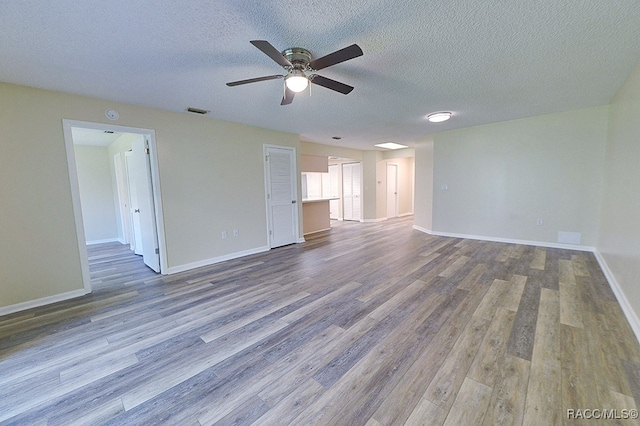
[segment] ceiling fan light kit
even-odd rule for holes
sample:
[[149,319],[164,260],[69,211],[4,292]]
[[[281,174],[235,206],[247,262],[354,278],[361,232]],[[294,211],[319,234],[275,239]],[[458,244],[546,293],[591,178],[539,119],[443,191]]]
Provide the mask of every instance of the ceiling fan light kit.
[[285,69],[287,73],[283,75],[274,75],[235,81],[226,84],[231,87],[251,83],[276,79],[284,77],[285,92],[280,105],[287,105],[291,103],[296,93],[304,91],[308,86],[310,82],[346,95],[352,91],[353,87],[314,73],[319,70],[363,55],[362,49],[356,44],[351,45],[317,59],[312,59],[312,55],[308,50],[301,48],[291,48],[280,52],[268,42],[264,40],[252,40],[251,43]]
[[292,70],[289,74],[285,79],[285,83],[288,89],[294,92],[298,93],[303,91],[307,88],[309,81],[307,77],[303,71],[297,70]]

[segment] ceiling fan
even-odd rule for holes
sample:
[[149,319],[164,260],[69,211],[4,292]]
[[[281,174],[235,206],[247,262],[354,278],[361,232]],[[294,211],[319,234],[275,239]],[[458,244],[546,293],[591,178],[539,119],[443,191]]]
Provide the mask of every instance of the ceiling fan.
[[250,42],[286,70],[286,75],[273,75],[230,82],[225,84],[231,87],[250,83],[285,78],[285,90],[281,105],[287,105],[292,102],[295,94],[304,91],[310,82],[341,93],[346,95],[354,89],[352,86],[315,74],[315,72],[328,67],[363,55],[363,51],[358,45],[354,44],[314,60],[309,51],[302,48],[291,48],[280,52],[266,40],[252,40]]

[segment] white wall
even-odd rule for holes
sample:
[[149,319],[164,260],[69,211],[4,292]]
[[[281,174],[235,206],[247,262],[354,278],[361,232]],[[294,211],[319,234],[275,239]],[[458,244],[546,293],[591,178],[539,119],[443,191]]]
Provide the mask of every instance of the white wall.
[[[5,160],[0,170],[0,312],[3,307],[19,308],[83,293],[80,250],[74,217],[62,119],[66,119],[155,130],[164,218],[167,260],[169,268],[177,268],[268,248],[263,167],[263,143],[296,147],[299,165],[299,136],[191,115],[0,83],[0,158]],[[121,117],[115,122],[109,121],[103,113],[108,108],[117,108]],[[240,229],[239,237],[221,240],[221,230]]]
[[606,158],[604,193],[597,249],[604,259],[610,272],[625,296],[636,317],[635,326],[638,335],[637,318],[640,314],[640,65],[638,65],[616,96],[611,106],[611,110]]
[[114,190],[108,148],[100,146],[76,145],[74,147],[84,226],[86,240],[88,244],[99,242],[115,241],[119,238],[116,218],[116,207],[113,194]]
[[[558,231],[574,232],[582,234],[581,245],[595,247],[597,240],[597,231],[602,189],[608,106],[596,107],[445,132],[434,135],[434,178],[433,231],[447,233],[552,243],[558,242]],[[543,226],[537,226],[537,218],[544,221]]]
[[417,142],[415,148],[415,157],[414,218],[414,226],[420,230],[429,232],[433,229],[432,224],[433,202],[433,166],[434,144],[432,136]]

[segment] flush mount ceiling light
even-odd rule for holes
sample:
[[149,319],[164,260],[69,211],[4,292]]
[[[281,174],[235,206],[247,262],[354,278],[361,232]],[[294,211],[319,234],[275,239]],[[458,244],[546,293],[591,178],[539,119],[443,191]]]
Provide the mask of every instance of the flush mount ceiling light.
[[303,70],[294,69],[290,71],[285,80],[286,85],[288,89],[294,92],[298,93],[303,91],[307,88],[309,81]]
[[430,122],[437,123],[446,121],[450,119],[453,113],[449,112],[436,112],[428,115],[427,116],[428,121]]
[[389,143],[383,143],[374,145],[374,146],[387,149],[392,149],[392,150],[396,149],[407,148],[408,146],[391,142],[387,142]]

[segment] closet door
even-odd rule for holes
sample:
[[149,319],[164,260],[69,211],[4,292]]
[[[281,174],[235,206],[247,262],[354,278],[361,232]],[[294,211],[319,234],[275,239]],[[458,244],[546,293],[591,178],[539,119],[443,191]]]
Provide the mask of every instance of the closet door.
[[361,217],[360,194],[360,163],[347,163],[343,165],[343,206],[344,220],[349,220],[360,221]]

